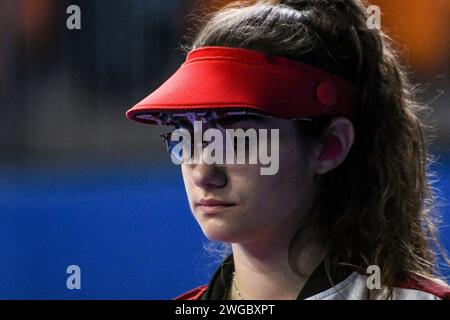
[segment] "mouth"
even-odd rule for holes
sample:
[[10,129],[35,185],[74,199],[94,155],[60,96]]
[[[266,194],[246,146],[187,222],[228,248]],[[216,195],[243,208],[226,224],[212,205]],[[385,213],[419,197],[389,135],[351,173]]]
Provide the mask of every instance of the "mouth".
[[207,214],[211,214],[218,213],[228,208],[235,206],[236,204],[234,203],[222,201],[215,199],[202,199],[196,203],[196,207],[200,209],[203,212]]

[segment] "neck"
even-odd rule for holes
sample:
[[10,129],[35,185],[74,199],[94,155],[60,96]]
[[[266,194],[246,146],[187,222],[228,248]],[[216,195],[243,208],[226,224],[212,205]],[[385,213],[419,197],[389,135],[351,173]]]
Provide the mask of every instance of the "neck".
[[[242,297],[247,300],[295,300],[309,277],[324,258],[326,253],[325,249],[315,242],[311,242],[301,250],[295,259],[294,264],[298,266],[303,275],[299,275],[294,272],[290,266],[288,257],[289,239],[277,239],[279,241],[273,242],[264,241],[263,244],[251,242],[239,243],[232,244],[233,256],[235,268],[235,282]],[[231,286],[230,290],[232,299],[239,299],[236,290]]]

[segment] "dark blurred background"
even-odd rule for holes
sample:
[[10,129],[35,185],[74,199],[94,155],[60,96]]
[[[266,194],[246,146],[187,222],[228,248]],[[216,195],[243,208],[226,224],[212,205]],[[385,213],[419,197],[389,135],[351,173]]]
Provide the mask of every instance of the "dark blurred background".
[[[189,211],[179,167],[172,165],[159,136],[165,129],[133,123],[125,119],[124,112],[156,88],[175,71],[185,58],[180,46],[196,27],[196,15],[211,11],[230,1],[186,0],[0,0],[0,298],[39,299],[168,299],[208,280],[215,265],[202,246],[206,241]],[[435,185],[443,205],[444,222],[441,229],[441,236],[446,246],[450,249],[450,212],[448,205],[450,186],[450,155],[449,58],[450,2],[446,0],[378,0],[371,2],[380,6],[382,13],[382,26],[393,38],[404,62],[411,67],[411,75],[415,83],[421,84],[420,102],[431,104],[437,129],[430,152],[440,158],[431,169],[439,175]],[[66,286],[66,267],[73,264],[79,265],[82,273],[82,290],[68,290]],[[81,30],[67,30],[67,7],[74,4],[81,8]],[[449,269],[442,269],[443,273],[450,276]]]

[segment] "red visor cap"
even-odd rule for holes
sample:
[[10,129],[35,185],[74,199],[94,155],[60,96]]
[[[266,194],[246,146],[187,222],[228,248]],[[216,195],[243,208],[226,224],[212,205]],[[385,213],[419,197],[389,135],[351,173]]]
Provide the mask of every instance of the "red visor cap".
[[125,113],[127,118],[146,123],[155,123],[145,118],[146,114],[156,115],[161,112],[167,112],[171,113],[195,111],[220,110],[249,110],[281,118],[292,119],[326,115],[351,117],[351,109],[354,89],[352,83],[347,80],[306,64],[285,58],[267,55],[257,51],[239,48],[221,47],[204,47],[190,51],[186,60],[174,74],[157,89]]

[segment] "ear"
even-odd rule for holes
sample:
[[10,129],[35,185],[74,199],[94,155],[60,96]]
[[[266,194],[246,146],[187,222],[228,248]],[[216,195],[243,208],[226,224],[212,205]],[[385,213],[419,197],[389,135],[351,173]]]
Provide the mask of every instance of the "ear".
[[316,159],[315,172],[318,174],[323,174],[332,170],[342,164],[346,158],[353,144],[355,136],[353,125],[349,119],[342,117],[338,117],[331,120],[329,127],[326,134],[322,139],[320,144],[322,149]]

